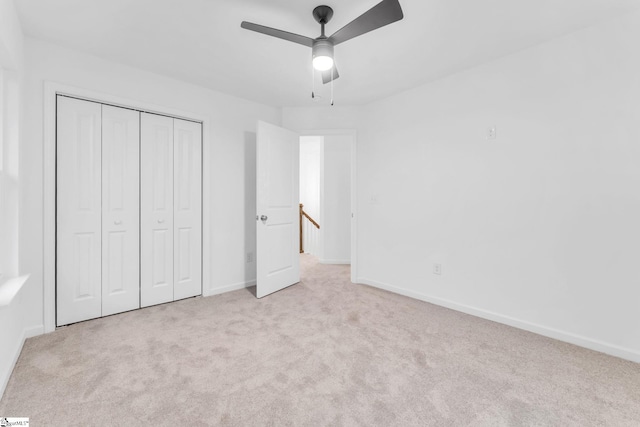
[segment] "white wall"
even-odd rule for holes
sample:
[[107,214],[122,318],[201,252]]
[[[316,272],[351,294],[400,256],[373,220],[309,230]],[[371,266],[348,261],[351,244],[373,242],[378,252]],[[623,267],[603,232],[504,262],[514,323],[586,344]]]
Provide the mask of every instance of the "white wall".
[[350,106],[337,106],[293,107],[282,107],[282,126],[308,135],[314,133],[311,131],[324,130],[356,129],[359,126],[362,107]]
[[[357,169],[358,210],[358,281],[440,304],[640,362],[640,222],[640,49],[640,16],[634,14],[558,39],[369,105],[340,119],[329,109],[283,109],[283,124],[296,129],[331,128],[354,125],[358,131]],[[487,128],[497,126],[497,140],[486,140]],[[442,276],[432,274],[433,263],[442,263]]]
[[27,38],[25,61],[25,98],[27,114],[25,120],[21,170],[28,179],[21,188],[23,213],[20,234],[21,270],[33,273],[24,297],[30,302],[27,318],[30,325],[42,325],[43,319],[43,134],[43,85],[46,80],[172,109],[192,112],[198,116],[209,117],[210,134],[204,143],[210,145],[210,158],[203,159],[211,172],[211,252],[211,257],[203,262],[210,265],[212,281],[204,284],[206,295],[240,287],[255,280],[255,264],[246,264],[246,252],[255,252],[255,130],[257,119],[280,124],[282,115],[279,109],[262,105],[225,95],[158,75],[117,64],[48,43]]
[[0,0],[0,63],[3,68],[16,69],[20,69],[23,61],[23,47],[24,39],[20,22],[13,0]]
[[323,138],[321,164],[321,234],[321,245],[319,257],[321,263],[334,264],[350,264],[351,216],[351,161],[352,135],[328,135]]
[[0,282],[3,277],[14,277],[18,275],[18,260],[19,184],[20,177],[19,172],[20,105],[20,71],[0,68]]
[[[21,84],[23,64],[23,37],[17,13],[11,0],[0,0],[0,295],[6,295],[10,284],[6,281],[19,274],[18,246],[19,208],[19,188],[21,179],[24,175],[19,169],[19,152],[21,141],[20,127],[21,123]],[[0,298],[0,397],[1,397],[23,344],[25,337],[31,335],[24,313],[29,309],[29,302],[24,298],[23,290],[19,290],[16,297],[7,299]]]
[[0,276],[10,277],[18,275],[18,209],[19,163],[20,113],[21,106],[20,89],[23,62],[23,36],[17,13],[11,0],[0,0]]

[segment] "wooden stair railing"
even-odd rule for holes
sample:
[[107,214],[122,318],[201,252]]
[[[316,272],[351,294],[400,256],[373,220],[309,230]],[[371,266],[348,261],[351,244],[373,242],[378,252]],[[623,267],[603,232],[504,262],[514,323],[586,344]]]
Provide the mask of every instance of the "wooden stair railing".
[[318,229],[320,229],[320,225],[311,217],[305,212],[303,208],[303,204],[299,204],[300,219],[299,223],[300,231],[300,253],[304,253],[303,240],[303,219],[306,218]]

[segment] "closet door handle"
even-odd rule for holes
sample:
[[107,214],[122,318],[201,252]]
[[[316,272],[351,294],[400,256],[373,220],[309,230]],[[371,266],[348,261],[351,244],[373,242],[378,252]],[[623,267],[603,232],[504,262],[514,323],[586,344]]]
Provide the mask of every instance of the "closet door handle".
[[164,223],[164,219],[158,219],[157,222],[161,224]]
[[115,220],[114,223],[116,225],[121,225],[122,223],[122,221],[120,220]]

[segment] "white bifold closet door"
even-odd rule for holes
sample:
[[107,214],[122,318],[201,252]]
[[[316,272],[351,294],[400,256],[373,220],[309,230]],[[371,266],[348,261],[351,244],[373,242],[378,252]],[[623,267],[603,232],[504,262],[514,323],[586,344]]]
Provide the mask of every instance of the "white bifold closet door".
[[202,283],[202,127],[199,123],[66,97],[57,96],[56,290],[56,309],[58,326],[194,296],[202,294]]
[[202,125],[196,122],[174,119],[174,300],[183,299],[201,294],[202,284],[202,264],[202,188],[201,184],[202,166]]
[[132,110],[103,105],[102,110],[102,316],[108,315],[140,308],[139,265],[139,196],[140,192],[139,179],[139,138],[140,112]]
[[141,307],[173,301],[173,119],[165,116],[141,113],[141,157],[145,160],[141,161],[141,187],[145,189],[141,194]]
[[57,221],[56,252],[57,324],[62,325],[134,309],[139,306],[139,113],[132,110],[107,106],[98,103],[59,96],[57,102]]
[[141,113],[141,185],[143,189],[141,196],[141,306],[144,307],[199,295],[202,287],[201,268],[202,221],[201,212],[201,152],[202,124],[148,113]]
[[57,324],[62,325],[101,316],[101,264],[101,168],[101,104],[89,102],[63,97],[57,97],[57,159],[56,254]]

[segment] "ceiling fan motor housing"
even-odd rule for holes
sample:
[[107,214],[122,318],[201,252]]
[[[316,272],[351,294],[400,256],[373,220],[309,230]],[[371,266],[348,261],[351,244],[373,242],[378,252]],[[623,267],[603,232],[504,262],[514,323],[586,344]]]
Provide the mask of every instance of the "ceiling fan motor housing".
[[327,24],[331,19],[333,15],[333,10],[330,6],[322,5],[316,7],[313,11],[313,16],[316,21],[321,24]]
[[332,42],[325,38],[326,39],[318,39],[314,40],[312,48],[312,59],[320,56],[327,56],[333,58],[334,51],[334,47]]

